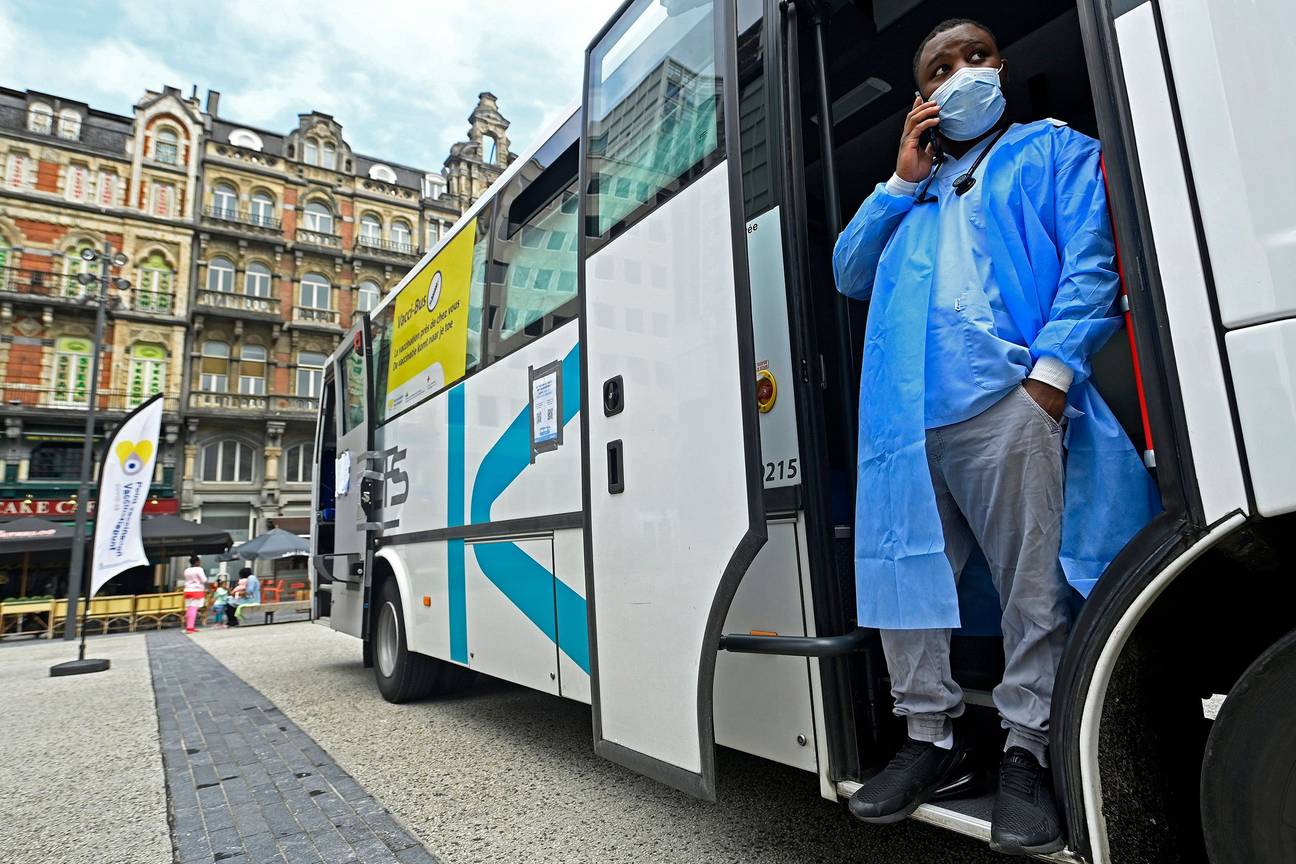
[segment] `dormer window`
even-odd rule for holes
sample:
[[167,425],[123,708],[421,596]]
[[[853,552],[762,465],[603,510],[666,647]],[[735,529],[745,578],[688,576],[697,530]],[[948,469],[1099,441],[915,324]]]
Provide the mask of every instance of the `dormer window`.
[[58,137],[70,140],[75,140],[79,139],[82,121],[80,113],[71,109],[64,109],[59,113],[58,130]]
[[319,153],[319,146],[317,140],[313,138],[307,138],[304,143],[304,160],[307,164],[314,165],[318,165]]
[[48,104],[36,102],[32,104],[29,110],[27,127],[29,131],[47,135],[51,133],[53,124],[53,110]]
[[325,142],[322,146],[322,167],[332,170],[336,170],[336,151],[333,143]]
[[393,169],[386,165],[382,164],[373,164],[368,171],[368,176],[373,180],[386,183],[395,183],[397,178]]
[[260,137],[255,133],[246,129],[238,129],[231,132],[229,136],[229,140],[232,145],[260,152],[263,148],[263,143]]

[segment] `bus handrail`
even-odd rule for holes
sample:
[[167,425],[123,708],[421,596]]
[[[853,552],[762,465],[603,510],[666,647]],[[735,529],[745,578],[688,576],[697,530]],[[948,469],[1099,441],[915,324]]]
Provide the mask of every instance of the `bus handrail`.
[[872,631],[858,628],[848,633],[834,636],[795,636],[732,634],[724,634],[720,637],[719,650],[741,653],[812,657],[840,656],[862,651],[872,638]]

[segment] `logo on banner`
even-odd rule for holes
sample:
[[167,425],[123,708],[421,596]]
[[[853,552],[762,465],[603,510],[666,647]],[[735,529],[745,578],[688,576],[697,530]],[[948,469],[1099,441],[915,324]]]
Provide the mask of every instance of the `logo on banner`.
[[132,442],[124,440],[117,443],[115,450],[124,472],[130,475],[138,474],[148,463],[153,451],[153,444],[149,441]]

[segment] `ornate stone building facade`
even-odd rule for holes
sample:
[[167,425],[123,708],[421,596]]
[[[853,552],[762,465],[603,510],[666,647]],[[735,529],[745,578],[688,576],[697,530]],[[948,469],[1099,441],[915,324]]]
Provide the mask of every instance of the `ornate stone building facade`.
[[0,519],[7,501],[60,501],[63,519],[78,475],[94,312],[75,279],[84,266],[78,251],[107,242],[131,259],[121,273],[134,284],[111,305],[102,361],[99,404],[106,428],[154,391],[164,393],[167,409],[155,507],[226,528],[239,540],[274,525],[302,531],[309,509],[314,419],[323,363],[357,312],[372,308],[510,163],[508,126],[492,93],[481,93],[466,136],[437,170],[414,168],[354,152],[339,121],[318,111],[299,115],[297,127],[282,133],[253,128],[219,113],[219,94],[210,90],[204,105],[172,88],[146,94],[130,116],[112,115],[63,98],[0,88],[0,384],[6,401],[4,445],[0,445]]

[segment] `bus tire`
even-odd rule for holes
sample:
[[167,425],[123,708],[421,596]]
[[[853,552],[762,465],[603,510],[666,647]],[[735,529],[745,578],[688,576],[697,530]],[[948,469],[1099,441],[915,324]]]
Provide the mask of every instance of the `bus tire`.
[[444,663],[434,658],[412,652],[408,648],[404,626],[403,612],[397,584],[394,579],[386,579],[380,590],[373,635],[373,667],[379,690],[388,702],[401,703],[431,695],[439,691]]
[[1296,731],[1296,630],[1269,647],[1239,678],[1222,705],[1209,736],[1201,776],[1202,821],[1208,853],[1212,864],[1288,864],[1296,860],[1296,828],[1289,815],[1296,812]]

